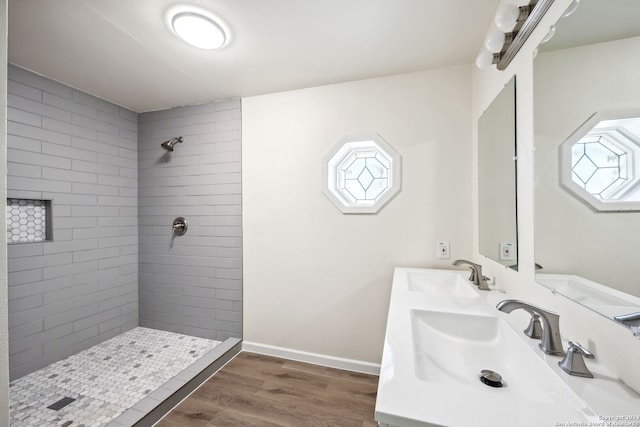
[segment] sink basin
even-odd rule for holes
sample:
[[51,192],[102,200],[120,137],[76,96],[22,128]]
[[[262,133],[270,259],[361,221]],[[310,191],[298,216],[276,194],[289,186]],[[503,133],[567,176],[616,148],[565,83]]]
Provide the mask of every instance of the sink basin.
[[[412,309],[410,313],[416,376],[423,381],[478,394],[478,398],[483,393],[492,396],[493,403],[517,402],[521,406],[545,408],[550,407],[567,409],[563,416],[571,416],[570,420],[583,420],[581,413],[570,408],[580,408],[583,404],[547,366],[502,318],[487,314],[446,312],[432,310]],[[481,370],[490,370],[498,373],[502,378],[503,387],[498,388],[491,387],[480,381]]]
[[406,272],[407,284],[410,291],[423,293],[431,295],[446,296],[468,297],[469,298],[478,297],[478,293],[473,288],[474,285],[467,279],[468,273],[448,270],[415,270]]
[[[480,370],[489,369],[501,374],[508,384],[517,376],[512,366],[505,366],[504,359],[509,352],[512,338],[500,318],[473,314],[418,310],[413,309],[411,313],[411,322],[416,374],[421,380],[442,383],[468,384],[478,388],[487,387],[479,381]],[[527,375],[526,371],[520,375]]]

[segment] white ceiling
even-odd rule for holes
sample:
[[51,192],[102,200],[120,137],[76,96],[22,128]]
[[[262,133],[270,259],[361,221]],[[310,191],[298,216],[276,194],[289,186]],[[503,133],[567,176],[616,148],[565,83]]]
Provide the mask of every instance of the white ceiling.
[[226,48],[216,51],[201,50],[187,45],[170,32],[165,21],[165,12],[177,3],[173,0],[9,0],[9,61],[15,64],[138,112],[151,111],[233,97],[249,96],[473,62],[487,32],[499,0],[194,0],[187,2],[208,10],[222,18],[231,30],[233,38]]

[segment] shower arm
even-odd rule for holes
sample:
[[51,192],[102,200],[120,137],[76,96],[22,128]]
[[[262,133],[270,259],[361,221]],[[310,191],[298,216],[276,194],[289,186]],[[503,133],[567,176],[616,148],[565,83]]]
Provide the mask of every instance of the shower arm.
[[173,147],[176,143],[181,143],[183,142],[183,138],[184,137],[180,136],[178,137],[174,137],[166,141],[161,144],[162,148],[170,152],[174,150]]

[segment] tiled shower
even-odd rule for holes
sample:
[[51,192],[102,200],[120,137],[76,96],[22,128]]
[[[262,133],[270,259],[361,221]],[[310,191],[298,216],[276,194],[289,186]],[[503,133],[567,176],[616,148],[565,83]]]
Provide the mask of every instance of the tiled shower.
[[[15,204],[42,204],[47,210],[46,241],[9,244],[9,344],[11,381],[17,379],[140,326],[217,341],[242,337],[242,276],[240,99],[139,114],[14,66],[8,66],[8,198]],[[171,226],[175,217],[185,217],[190,224],[185,236],[173,236]],[[159,144],[176,135],[185,139],[173,152],[164,151]]]

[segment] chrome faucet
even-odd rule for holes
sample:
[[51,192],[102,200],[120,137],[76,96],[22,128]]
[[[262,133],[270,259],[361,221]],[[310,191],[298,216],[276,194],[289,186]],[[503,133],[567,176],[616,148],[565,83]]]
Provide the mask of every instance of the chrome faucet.
[[498,310],[509,313],[516,309],[522,309],[530,313],[539,315],[543,326],[541,341],[539,346],[546,354],[565,356],[564,352],[559,329],[559,314],[548,311],[534,305],[518,300],[510,300],[502,300],[496,307]]
[[471,274],[469,280],[473,282],[480,290],[491,290],[488,285],[487,277],[483,275],[482,270],[482,266],[466,260],[459,259],[454,261],[453,264],[455,266],[459,266],[465,264],[469,265],[471,269]]

